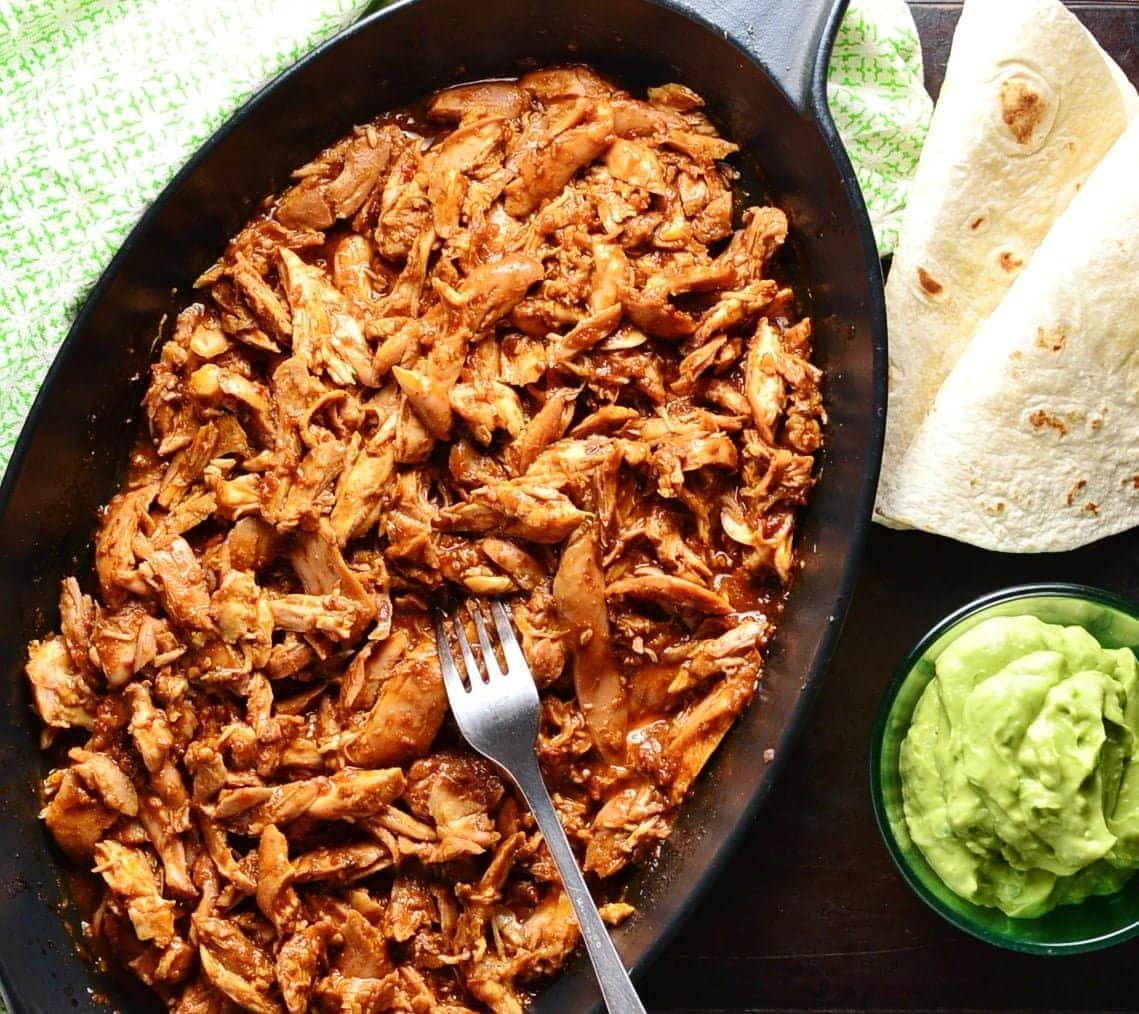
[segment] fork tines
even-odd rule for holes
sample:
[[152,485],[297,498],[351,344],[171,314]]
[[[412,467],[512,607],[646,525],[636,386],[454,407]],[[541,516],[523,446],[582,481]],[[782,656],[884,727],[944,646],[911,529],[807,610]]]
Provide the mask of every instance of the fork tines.
[[[469,599],[465,604],[465,611],[474,625],[479,649],[476,653],[466,632],[462,617],[463,605],[449,614],[437,609],[435,616],[436,634],[444,679],[449,693],[457,691],[467,692],[505,676],[515,670],[528,674],[528,667],[512,628],[509,615],[502,603],[496,600],[485,603]],[[484,611],[488,608],[499,638],[498,648],[505,666],[504,670],[484,618]],[[447,630],[448,620],[462,660],[461,667],[456,664]]]

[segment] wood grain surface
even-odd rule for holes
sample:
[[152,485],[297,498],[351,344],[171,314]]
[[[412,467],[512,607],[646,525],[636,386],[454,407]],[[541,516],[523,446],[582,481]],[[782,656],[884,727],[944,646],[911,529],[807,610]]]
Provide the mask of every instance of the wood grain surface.
[[[697,910],[641,984],[647,1006],[655,1011],[926,1010],[1129,1010],[1139,1008],[1139,940],[1097,954],[1060,958],[1027,957],[992,948],[959,932],[923,906],[895,871],[875,828],[869,800],[867,766],[870,729],[880,696],[891,672],[914,642],[942,616],[980,594],[1026,581],[1072,581],[1096,585],[1139,598],[1139,529],[1071,553],[1042,556],[1001,556],[917,533],[893,532],[874,526],[843,637],[818,699],[780,781],[748,837]],[[1069,4],[1134,81],[1139,81],[1139,1]],[[924,47],[928,88],[937,94],[960,4],[922,1],[912,5]]]

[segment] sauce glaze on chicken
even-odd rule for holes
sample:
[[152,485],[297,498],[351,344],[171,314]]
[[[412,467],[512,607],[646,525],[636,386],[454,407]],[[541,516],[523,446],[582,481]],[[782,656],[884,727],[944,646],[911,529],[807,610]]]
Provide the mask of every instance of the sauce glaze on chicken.
[[495,771],[463,745],[450,721],[427,610],[443,589],[508,599],[542,697],[541,761],[562,819],[613,924],[632,912],[620,898],[621,871],[654,855],[696,777],[752,695],[793,568],[792,535],[820,443],[819,371],[809,361],[810,326],[768,265],[786,237],[786,217],[774,207],[733,208],[733,144],[719,137],[690,89],[669,83],[638,100],[582,67],[445,90],[427,101],[425,115],[391,114],[358,129],[294,174],[294,183],[233,239],[162,346],[144,403],[148,425],[122,489],[100,515],[92,595],[64,581],[59,632],[30,645],[27,671],[47,742],[63,730],[41,815],[63,851],[104,885],[90,925],[94,939],[180,1012],[520,1010],[528,990],[562,966],[579,942],[571,910],[533,821]]

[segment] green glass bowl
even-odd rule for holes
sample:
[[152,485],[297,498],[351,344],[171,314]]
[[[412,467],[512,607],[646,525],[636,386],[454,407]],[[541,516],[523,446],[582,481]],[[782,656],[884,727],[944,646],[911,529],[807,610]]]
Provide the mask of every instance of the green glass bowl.
[[911,840],[904,817],[899,769],[899,751],[919,698],[934,675],[934,663],[946,646],[967,630],[991,616],[1030,614],[1050,623],[1083,626],[1106,647],[1130,647],[1139,653],[1139,604],[1095,588],[1070,584],[1038,584],[1013,587],[979,598],[946,617],[923,637],[898,668],[885,694],[872,733],[870,764],[871,795],[877,824],[893,860],[907,882],[924,902],[956,927],[991,944],[1024,953],[1052,955],[1081,953],[1108,947],[1139,935],[1139,873],[1115,894],[1089,898],[1077,904],[1059,906],[1043,916],[1029,919],[1009,917],[999,910],[974,905],[946,887]]

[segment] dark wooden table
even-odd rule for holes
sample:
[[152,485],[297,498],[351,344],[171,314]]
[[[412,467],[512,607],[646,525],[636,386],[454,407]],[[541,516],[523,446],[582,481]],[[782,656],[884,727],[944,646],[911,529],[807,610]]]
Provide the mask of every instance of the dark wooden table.
[[[1139,529],[1068,554],[1015,557],[988,553],[929,536],[874,527],[841,643],[814,708],[777,787],[740,850],[642,984],[647,1006],[658,1011],[768,1010],[1123,1010],[1139,1008],[1139,940],[1094,955],[1038,959],[998,950],[962,934],[923,906],[895,871],[874,826],[868,791],[867,760],[870,729],[881,691],[905,651],[940,617],[979,594],[1019,582],[1053,580],[1084,582],[1139,597]],[[1139,81],[1139,2],[1074,2],[1071,6],[1134,81]],[[927,85],[937,94],[960,4],[923,2],[912,5],[925,50]]]

